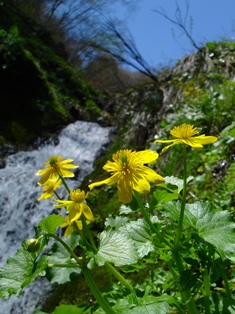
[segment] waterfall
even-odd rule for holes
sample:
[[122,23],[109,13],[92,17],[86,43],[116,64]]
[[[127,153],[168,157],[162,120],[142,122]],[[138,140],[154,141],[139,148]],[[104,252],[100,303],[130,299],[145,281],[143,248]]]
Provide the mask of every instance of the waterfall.
[[[95,123],[77,121],[63,129],[59,135],[57,145],[51,144],[44,145],[33,151],[21,151],[6,158],[6,163],[5,168],[0,169],[0,241],[1,245],[0,252],[0,266],[4,265],[8,257],[14,255],[20,246],[23,239],[34,237],[34,226],[38,224],[42,218],[50,215],[53,211],[52,201],[45,200],[37,201],[42,192],[41,187],[36,182],[40,179],[34,174],[40,169],[44,169],[44,162],[52,155],[60,155],[65,159],[70,158],[74,159],[74,164],[79,166],[74,180],[66,180],[70,189],[78,188],[85,176],[89,174],[93,169],[93,164],[96,158],[105,150],[105,146],[109,143],[113,128],[104,128]],[[4,300],[0,299],[1,314],[30,314],[34,313],[35,308],[39,308],[43,302],[42,298],[50,291],[50,285],[45,278],[40,278],[24,290],[22,296],[18,298],[13,296],[8,300]],[[41,284],[36,284],[38,280]]]

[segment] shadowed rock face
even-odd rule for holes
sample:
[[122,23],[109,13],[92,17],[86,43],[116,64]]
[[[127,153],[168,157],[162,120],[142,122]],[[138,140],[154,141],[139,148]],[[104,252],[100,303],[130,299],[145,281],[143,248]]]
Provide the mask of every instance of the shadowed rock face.
[[[6,158],[5,168],[0,169],[0,201],[1,205],[0,220],[0,240],[1,244],[0,259],[0,266],[4,265],[8,257],[15,254],[23,239],[34,237],[34,226],[38,225],[42,218],[51,214],[55,209],[52,205],[52,201],[47,201],[43,200],[38,203],[37,199],[41,194],[41,188],[37,183],[39,178],[35,174],[39,169],[43,169],[45,160],[52,155],[60,155],[64,158],[70,158],[74,159],[74,164],[79,165],[78,171],[75,174],[75,179],[66,180],[71,190],[78,188],[85,176],[89,174],[93,169],[93,164],[96,158],[102,153],[109,141],[113,128],[103,128],[95,123],[90,123],[81,121],[77,121],[76,123],[68,125],[60,134],[58,139],[59,141],[57,145],[49,144],[29,152],[19,152]],[[51,286],[44,277],[38,280],[25,289],[20,298],[13,297],[6,301],[0,300],[1,313],[30,314],[34,312],[35,307],[39,309],[51,290]],[[62,195],[63,190],[59,192]]]

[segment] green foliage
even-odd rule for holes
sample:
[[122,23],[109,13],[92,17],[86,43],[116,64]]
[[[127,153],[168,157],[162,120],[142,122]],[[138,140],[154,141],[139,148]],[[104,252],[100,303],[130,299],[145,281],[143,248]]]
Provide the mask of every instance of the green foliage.
[[45,276],[45,269],[47,266],[47,257],[43,256],[40,260],[36,261],[37,258],[47,243],[43,242],[39,251],[38,249],[37,252],[29,252],[24,244],[18,250],[15,256],[9,258],[5,266],[0,269],[0,296],[6,299],[8,299],[14,294],[18,296],[22,293],[23,288],[27,286],[39,276]]
[[1,19],[0,24],[0,62],[1,66],[0,71],[0,77],[2,84],[1,111],[0,130],[6,140],[15,143],[27,143],[31,141],[37,136],[41,136],[43,132],[47,132],[53,128],[69,122],[74,118],[70,114],[68,109],[71,104],[76,107],[80,118],[84,117],[88,120],[98,117],[100,111],[93,98],[97,93],[81,76],[78,72],[69,65],[64,55],[60,55],[58,47],[47,32],[33,20],[7,1],[2,1],[0,8]]
[[[235,235],[234,231],[235,225],[231,220],[231,215],[226,211],[222,211],[215,207],[209,202],[197,202],[193,204],[187,204],[185,208],[184,219],[184,225],[187,226],[192,227],[197,234],[204,240],[214,246],[216,250],[223,259],[227,258],[231,258],[234,251],[235,245]],[[170,213],[171,217],[172,218],[178,221],[180,213],[181,203],[168,202],[168,203],[162,205],[165,210]]]
[[[48,261],[49,266],[47,269],[46,275],[48,279],[51,283],[55,283],[62,284],[74,280],[77,275],[81,273],[81,268],[79,268],[75,260],[71,256],[69,252],[61,244],[56,242],[53,245],[49,254]],[[80,236],[74,234],[69,237],[66,237],[65,242],[73,251],[76,248],[79,241]],[[63,264],[69,267],[58,267]],[[50,267],[50,265],[57,265],[57,267]]]
[[39,225],[40,228],[50,234],[54,234],[56,230],[57,227],[61,225],[64,221],[64,219],[62,215],[59,215],[53,214],[46,218],[43,218],[40,224]]
[[[206,48],[211,55],[211,61],[216,70],[207,77],[203,71],[191,76],[185,74],[174,77],[176,85],[181,91],[175,111],[170,109],[163,121],[158,136],[163,137],[175,125],[189,123],[199,126],[200,133],[212,134],[219,137],[218,142],[200,151],[194,151],[189,147],[187,151],[187,166],[185,172],[181,144],[160,155],[158,165],[160,174],[165,176],[165,183],[153,186],[150,194],[143,197],[143,203],[136,198],[129,204],[121,205],[115,187],[105,186],[90,192],[86,200],[96,216],[94,223],[88,226],[83,223],[83,230],[75,230],[71,236],[65,238],[56,236],[56,230],[64,221],[62,215],[52,215],[43,219],[36,231],[35,239],[25,241],[22,248],[7,263],[0,271],[0,287],[1,297],[8,298],[13,294],[20,295],[23,288],[38,276],[46,276],[48,280],[61,286],[59,292],[61,305],[52,309],[51,313],[114,313],[120,314],[133,313],[234,313],[235,303],[232,295],[235,289],[234,284],[235,239],[233,214],[235,206],[234,195],[234,180],[235,174],[234,153],[235,129],[234,120],[235,84],[221,71],[224,63],[215,59],[219,57],[226,61],[234,51],[234,45],[226,44],[224,54],[215,43],[208,43]],[[55,98],[63,93],[54,87],[53,74],[50,78],[33,53],[24,53],[47,85]],[[89,180],[104,180],[101,169],[104,163],[124,143],[120,140],[97,165],[97,169],[82,183],[85,190]],[[10,35],[5,32],[5,43],[17,50],[22,44],[17,29],[13,28]],[[80,291],[85,290],[81,285],[84,274],[89,286],[97,301],[92,303],[80,295]],[[74,292],[66,301],[80,306],[62,304],[65,300],[62,292],[69,282]],[[56,240],[50,251],[46,250],[46,257],[42,253],[50,236]],[[145,104],[151,112],[154,108],[155,98],[149,95]],[[14,121],[15,133],[19,133],[19,137],[23,137],[23,128],[19,122]],[[86,99],[84,103],[87,110],[96,111],[93,101]],[[6,54],[5,64],[11,67],[12,57]],[[46,110],[45,102],[36,104],[40,110]],[[162,144],[152,145],[153,149],[160,149]],[[106,276],[111,278],[110,282],[103,284]],[[99,288],[94,282],[94,277],[97,281]],[[91,232],[90,228],[97,228]]]
[[[90,314],[91,312],[91,310],[90,309],[86,310],[85,308],[81,308],[73,305],[61,305],[55,308],[55,310],[51,314],[84,314]],[[38,311],[36,309],[35,314],[47,314],[46,312]]]

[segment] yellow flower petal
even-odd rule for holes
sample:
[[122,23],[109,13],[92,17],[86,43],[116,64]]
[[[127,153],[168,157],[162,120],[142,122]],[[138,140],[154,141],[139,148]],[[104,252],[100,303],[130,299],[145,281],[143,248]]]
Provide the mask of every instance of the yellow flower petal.
[[192,138],[194,141],[203,145],[211,144],[217,141],[218,139],[218,138],[214,136],[210,136],[200,135],[201,136],[197,136]]
[[118,192],[119,200],[124,203],[128,203],[132,200],[133,188],[144,193],[148,193],[150,189],[149,182],[163,182],[164,180],[161,176],[157,175],[153,170],[143,164],[155,162],[159,155],[155,151],[148,150],[137,152],[126,149],[127,150],[120,150],[112,156],[113,161],[108,161],[103,168],[105,171],[111,172],[112,176],[109,178],[102,181],[90,184],[89,187],[91,189],[95,187],[103,184],[112,185],[117,183]]
[[89,206],[88,205],[83,203],[81,206],[82,206],[82,211],[85,217],[88,221],[94,221],[94,217],[92,212]]
[[118,190],[118,194],[120,201],[124,203],[128,203],[131,202],[132,198],[132,193],[133,189],[132,188],[129,184],[129,182],[123,180],[119,182],[118,182],[117,186]]
[[148,194],[150,191],[150,185],[148,181],[144,179],[140,180],[139,180],[136,185],[134,185],[133,189],[140,193],[141,194]]
[[69,216],[67,216],[64,218],[64,222],[59,226],[62,228],[67,227],[69,224]]
[[70,224],[67,228],[64,235],[65,237],[69,236],[73,233],[74,229],[73,224]]
[[141,151],[134,153],[136,154],[136,158],[139,158],[142,162],[144,164],[151,163],[155,161],[156,161],[156,160],[159,156],[160,155],[156,152],[149,150],[143,150],[145,151]]
[[88,186],[91,191],[94,187],[99,186],[104,184],[108,185],[112,185],[116,183],[117,183],[118,178],[117,174],[115,175],[114,175],[111,177],[101,181],[93,183]]
[[[83,228],[82,221],[80,220],[74,222],[77,224],[79,230],[82,230]],[[89,222],[88,221],[88,223],[89,223]]]
[[[65,159],[67,160],[63,160],[59,163],[64,164],[70,163],[74,161],[73,159]],[[73,166],[77,167],[78,166],[72,165]],[[61,158],[62,158],[62,157],[61,156]]]
[[211,144],[217,141],[218,140],[216,137],[212,136],[207,136],[203,135],[195,136],[193,136],[199,133],[199,132],[195,126],[193,125],[186,124],[182,124],[182,125],[174,127],[170,132],[173,136],[177,137],[177,139],[169,140],[155,140],[155,143],[159,142],[160,143],[173,143],[163,148],[162,151],[164,152],[170,147],[180,143],[183,143],[190,146],[194,149],[198,150],[203,148],[203,145]]
[[144,172],[148,181],[153,183],[157,184],[165,182],[164,178],[158,174],[152,169],[147,167],[144,167]]
[[69,159],[63,160],[62,156],[52,156],[50,157],[49,157],[47,162],[43,164],[45,164],[45,169],[40,170],[35,174],[42,177],[39,182],[39,184],[44,184],[49,180],[53,181],[57,181],[59,177],[59,176],[66,177],[72,177],[75,175],[70,171],[66,169],[72,169],[77,168],[77,166],[69,163],[73,161],[73,159]]
[[74,203],[72,202],[74,201],[68,200],[59,200],[55,199],[55,201],[61,203],[59,204],[54,204],[53,206],[57,208],[61,208],[66,207]]
[[72,222],[79,219],[82,213],[82,209],[83,209],[81,205],[81,204],[74,205],[73,203],[73,207],[72,205],[69,209],[69,218],[70,222]]

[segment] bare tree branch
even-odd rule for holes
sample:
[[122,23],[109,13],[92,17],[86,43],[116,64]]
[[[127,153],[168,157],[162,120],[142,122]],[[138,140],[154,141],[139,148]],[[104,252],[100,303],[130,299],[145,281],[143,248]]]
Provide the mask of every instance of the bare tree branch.
[[156,12],[167,20],[181,29],[189,40],[191,42],[192,46],[198,50],[200,50],[200,47],[197,45],[192,36],[188,30],[186,25],[188,17],[189,7],[189,0],[185,0],[186,12],[183,19],[182,15],[182,11],[177,0],[175,0],[176,7],[175,14],[175,19],[172,18],[167,15],[165,11],[161,8],[160,10],[155,9],[154,12]]
[[142,56],[137,47],[131,35],[123,32],[119,31],[116,26],[117,23],[109,20],[105,25],[106,31],[117,40],[116,45],[110,45],[103,43],[99,43],[95,38],[91,41],[90,45],[99,51],[102,51],[110,55],[115,58],[115,60],[126,65],[130,66],[151,79],[158,86],[160,86],[159,82],[156,76],[152,70],[150,66]]

